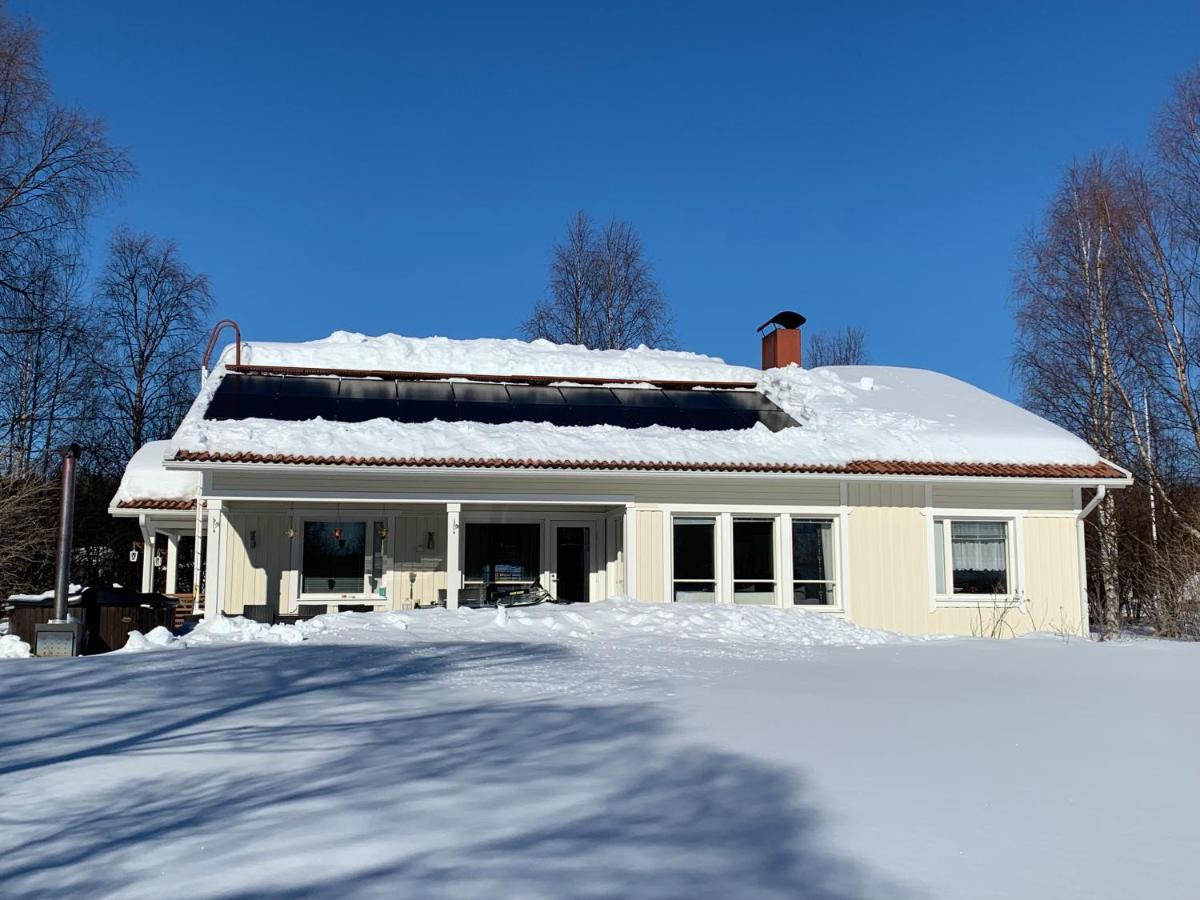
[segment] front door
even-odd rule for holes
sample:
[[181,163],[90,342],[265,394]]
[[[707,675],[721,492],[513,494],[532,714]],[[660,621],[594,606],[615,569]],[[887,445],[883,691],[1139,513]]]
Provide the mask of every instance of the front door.
[[591,550],[592,527],[588,525],[570,524],[555,524],[553,530],[553,546],[554,554],[553,567],[554,583],[552,592],[560,602],[586,602],[590,600]]

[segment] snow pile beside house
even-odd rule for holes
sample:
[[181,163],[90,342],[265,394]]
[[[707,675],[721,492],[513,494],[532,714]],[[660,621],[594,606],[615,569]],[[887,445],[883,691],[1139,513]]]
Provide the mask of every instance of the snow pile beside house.
[[257,344],[244,347],[243,363],[319,368],[342,368],[539,376],[752,382],[800,424],[774,433],[761,424],[746,430],[700,432],[670,428],[566,427],[540,423],[485,424],[462,422],[400,423],[384,419],[352,424],[320,420],[293,422],[258,419],[210,422],[202,417],[225,369],[215,370],[172,441],[173,450],[266,455],[424,459],[530,459],[565,462],[608,461],[635,463],[843,465],[855,461],[886,461],[1089,465],[1100,461],[1095,451],[1070,433],[1006,401],[946,375],[921,370],[876,366],[759,370],[729,365],[711,356],[655,350],[595,351],[541,341],[418,339],[389,335],[374,338],[339,331],[326,340],[293,344]]
[[192,501],[198,496],[201,484],[200,473],[165,470],[163,466],[163,459],[171,448],[171,441],[153,441],[146,444],[137,451],[127,465],[117,492],[112,501],[113,506],[130,501]]
[[6,659],[27,658],[31,656],[31,648],[29,644],[16,635],[12,634],[0,634],[0,659]]
[[640,644],[650,652],[678,652],[694,655],[792,656],[799,649],[818,646],[862,646],[923,640],[857,626],[838,617],[808,611],[759,607],[711,606],[647,603],[627,598],[614,598],[598,603],[567,606],[544,605],[503,609],[433,609],[404,612],[327,614],[293,624],[264,625],[241,617],[221,617],[200,623],[192,632],[177,638],[161,627],[145,635],[133,631],[124,650],[131,652],[228,643],[296,643],[308,640],[334,642],[372,640],[419,642],[473,641]]

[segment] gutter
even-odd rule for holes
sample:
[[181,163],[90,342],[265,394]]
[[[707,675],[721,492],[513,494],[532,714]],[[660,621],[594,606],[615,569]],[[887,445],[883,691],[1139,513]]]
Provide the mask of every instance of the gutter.
[[1107,494],[1107,485],[1099,482],[1096,486],[1096,494],[1080,511],[1077,516],[1077,535],[1080,607],[1081,637],[1085,640],[1090,640],[1090,626],[1087,584],[1085,520],[1098,506],[1105,498]]

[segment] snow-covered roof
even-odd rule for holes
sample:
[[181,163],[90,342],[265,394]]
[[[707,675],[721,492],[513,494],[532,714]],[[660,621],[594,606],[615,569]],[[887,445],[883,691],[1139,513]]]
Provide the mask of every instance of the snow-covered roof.
[[173,450],[171,441],[153,441],[146,444],[135,453],[126,468],[117,491],[110,504],[114,508],[143,509],[184,509],[192,507],[200,492],[201,477],[198,472],[168,470],[163,466],[164,458]]
[[967,474],[1054,477],[1119,477],[1085,441],[1015,405],[952,377],[924,370],[875,366],[757,370],[699,354],[641,348],[621,351],[598,351],[540,341],[423,339],[338,332],[325,339],[304,343],[244,343],[241,371],[287,368],[309,372],[429,373],[433,378],[457,375],[633,382],[688,382],[753,384],[800,424],[774,432],[761,425],[742,430],[700,432],[657,426],[632,430],[611,426],[567,427],[545,423],[403,422],[381,419],[358,423],[256,419],[210,421],[203,417],[209,401],[233,361],[232,347],[227,348],[170,445],[176,460],[209,461],[320,462],[411,465],[514,465],[551,468],[710,469],[718,471],[857,471],[887,474],[886,463],[906,474]]

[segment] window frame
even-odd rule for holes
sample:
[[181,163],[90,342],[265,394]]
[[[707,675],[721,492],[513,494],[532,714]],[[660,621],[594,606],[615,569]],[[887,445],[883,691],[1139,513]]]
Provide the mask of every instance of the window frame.
[[[817,610],[842,610],[841,540],[839,527],[840,517],[832,514],[796,515],[787,515],[787,532],[785,540],[791,576],[790,580],[789,605],[794,607]],[[796,520],[807,522],[829,522],[831,531],[829,568],[833,569],[833,577],[824,580],[810,579],[799,579],[795,576],[792,540],[793,524]],[[802,584],[826,584],[832,598],[830,604],[795,603],[795,587]]]
[[[780,516],[776,514],[735,514],[730,515],[730,554],[729,558],[730,602],[735,605],[780,607],[780,561],[779,557],[780,533]],[[770,525],[771,531],[768,543],[771,553],[771,573],[769,578],[738,578],[735,544],[733,532],[739,522],[764,522]],[[771,585],[772,602],[768,604],[758,603],[738,603],[738,584],[767,584]]]
[[[713,585],[713,606],[722,603],[722,570],[722,518],[720,513],[695,512],[697,513],[669,513],[666,531],[669,545],[667,591],[668,602],[674,603],[687,602],[676,600],[677,585],[681,583],[695,585]],[[676,579],[675,574],[675,531],[677,519],[702,519],[711,521],[712,532],[711,547],[713,567],[713,577],[709,579]],[[708,603],[696,603],[707,607]]]
[[[931,608],[977,608],[983,606],[1013,606],[1020,607],[1024,605],[1023,539],[1022,516],[1018,511],[994,511],[930,509],[927,528],[928,544],[929,587],[931,598]],[[955,593],[953,589],[953,561],[952,536],[954,522],[999,522],[1005,525],[1007,591],[1003,593]],[[938,575],[937,522],[945,523],[942,529],[942,574],[944,591],[939,592],[937,587]]]
[[[704,518],[714,520],[714,551],[715,605],[746,606],[753,604],[735,604],[733,561],[733,523],[735,519],[773,520],[773,539],[774,601],[768,608],[797,608],[819,613],[845,615],[849,575],[845,539],[847,524],[847,508],[844,502],[840,505],[765,509],[751,506],[708,506],[681,504],[661,507],[665,518],[662,534],[662,550],[665,566],[663,597],[666,602],[675,602],[675,555],[674,520]],[[792,549],[792,519],[830,522],[832,545],[829,568],[833,578],[821,583],[830,584],[833,602],[826,604],[794,604],[794,587]]]
[[[372,516],[360,517],[352,515],[335,518],[321,518],[319,514],[295,516],[298,557],[296,563],[297,601],[318,600],[331,601],[349,599],[391,602],[391,597],[377,594],[380,587],[388,587],[390,571],[389,561],[390,555],[389,539],[391,532],[390,518]],[[365,529],[362,589],[357,592],[309,592],[304,590],[304,538],[307,524],[335,523],[347,524],[363,522]],[[381,527],[389,530],[377,545],[378,529]],[[378,556],[380,576],[375,577],[376,560]]]

